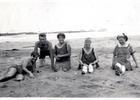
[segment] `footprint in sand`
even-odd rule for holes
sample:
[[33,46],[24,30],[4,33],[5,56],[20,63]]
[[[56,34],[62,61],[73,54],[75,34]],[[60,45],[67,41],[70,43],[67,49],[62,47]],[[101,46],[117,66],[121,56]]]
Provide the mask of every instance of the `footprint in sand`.
[[79,94],[71,94],[70,97],[89,97],[87,93],[81,93]]
[[116,83],[120,84],[124,82],[125,81],[116,81]]
[[89,85],[82,85],[77,88],[82,89],[87,89],[88,88],[93,89],[102,88],[102,86],[93,84]]
[[72,92],[71,90],[65,90],[63,91],[58,94],[53,94],[53,97],[70,97]]
[[53,81],[57,81],[55,80],[59,79],[59,77],[51,76],[46,78]]
[[25,97],[33,97],[29,94],[26,94]]
[[140,93],[138,92],[129,92],[131,93],[127,93],[131,96],[132,95],[136,97],[140,97]]
[[129,86],[139,90],[140,89],[140,85],[137,85],[133,83],[132,83],[127,86]]
[[8,86],[4,84],[5,85],[0,86],[0,88],[7,88]]
[[70,90],[64,90],[66,91],[62,91],[61,94],[67,96],[71,96],[69,95],[73,92]]
[[90,80],[92,82],[100,82],[104,80],[99,78],[95,78]]
[[112,91],[109,90],[103,93],[104,94],[108,96],[110,96],[116,92]]

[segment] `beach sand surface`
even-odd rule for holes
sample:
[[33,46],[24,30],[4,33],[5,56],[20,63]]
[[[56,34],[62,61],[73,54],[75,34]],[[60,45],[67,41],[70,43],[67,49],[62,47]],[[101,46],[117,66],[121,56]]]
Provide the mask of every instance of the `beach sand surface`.
[[[133,67],[133,71],[126,72],[125,75],[121,76],[116,76],[113,70],[111,70],[112,57],[112,53],[115,46],[117,42],[115,38],[114,37],[112,38],[92,38],[93,43],[92,45],[95,49],[100,61],[100,68],[96,69],[92,74],[81,75],[81,71],[77,71],[78,63],[78,56],[79,52],[83,46],[84,41],[83,37],[82,39],[67,39],[70,44],[72,48],[72,55],[71,59],[72,63],[72,69],[68,72],[64,72],[60,70],[59,72],[54,72],[50,70],[50,62],[48,56],[46,59],[46,63],[45,67],[37,68],[38,73],[35,73],[36,78],[35,79],[31,79],[27,76],[26,76],[24,81],[18,82],[13,79],[4,83],[0,83],[0,97],[140,97],[140,68],[135,68],[135,64],[132,62]],[[1,75],[7,70],[8,66],[12,65],[14,61],[19,62],[22,58],[27,57],[28,57],[33,49],[34,43],[34,41],[26,42],[14,42],[7,41],[0,43],[0,75]],[[130,37],[130,41],[132,45],[136,51],[136,57],[138,61],[139,66],[140,64],[140,36]],[[50,41],[54,44],[52,45],[56,44],[56,40],[52,40]],[[38,66],[38,62],[37,60],[37,64]]]

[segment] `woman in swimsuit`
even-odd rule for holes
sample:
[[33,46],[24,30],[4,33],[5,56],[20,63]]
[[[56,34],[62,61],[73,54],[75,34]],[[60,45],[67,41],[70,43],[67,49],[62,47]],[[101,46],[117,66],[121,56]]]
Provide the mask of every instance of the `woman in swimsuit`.
[[112,69],[115,70],[116,75],[119,75],[124,74],[125,71],[128,71],[133,70],[132,67],[130,60],[131,55],[135,63],[136,67],[138,67],[138,64],[134,54],[135,54],[135,52],[130,44],[131,43],[126,42],[128,41],[128,37],[123,33],[121,35],[117,36],[118,43],[115,48],[113,54]]
[[63,33],[59,33],[57,36],[59,42],[56,46],[55,44],[54,52],[54,56],[56,60],[55,63],[55,71],[58,71],[61,67],[64,72],[65,70],[65,72],[70,70],[71,68],[71,58],[70,60],[71,54],[71,47],[68,43],[64,41],[65,39],[65,34]]
[[90,38],[86,38],[88,39],[85,39],[84,47],[83,47],[79,56],[79,68],[77,69],[82,69],[82,74],[84,74],[88,72],[91,73],[94,71],[94,68],[98,68],[99,66],[98,61],[99,63],[99,61],[96,55],[95,56],[94,48],[91,47],[91,43],[92,43]]

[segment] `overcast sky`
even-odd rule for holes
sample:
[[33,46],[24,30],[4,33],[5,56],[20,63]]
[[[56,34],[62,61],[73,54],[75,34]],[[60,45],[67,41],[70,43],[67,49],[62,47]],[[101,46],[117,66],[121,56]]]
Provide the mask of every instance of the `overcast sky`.
[[140,31],[140,0],[0,0],[0,32],[23,32],[34,31],[32,32],[57,31],[78,30],[84,29],[85,30],[94,30],[98,31],[103,29],[107,32],[120,32],[139,33]]

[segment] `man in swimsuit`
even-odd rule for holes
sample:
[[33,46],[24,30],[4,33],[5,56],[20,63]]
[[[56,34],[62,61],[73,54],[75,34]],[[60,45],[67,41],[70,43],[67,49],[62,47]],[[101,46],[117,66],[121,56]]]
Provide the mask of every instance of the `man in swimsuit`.
[[28,58],[21,61],[21,64],[15,64],[9,67],[7,72],[0,78],[0,82],[4,82],[9,80],[15,77],[16,77],[16,80],[20,81],[24,79],[24,75],[27,74],[30,76],[28,77],[34,78],[33,72],[35,72],[36,66],[36,62],[38,55],[36,53],[32,52],[31,55],[32,56]]
[[54,69],[54,61],[53,52],[52,43],[47,40],[46,38],[46,34],[45,33],[41,33],[40,35],[39,33],[39,42],[38,40],[35,44],[34,52],[38,53],[38,47],[40,49],[40,53],[39,57],[40,61],[40,67],[44,66],[45,61],[45,57],[48,56],[50,57],[51,61],[51,67],[53,71]]

